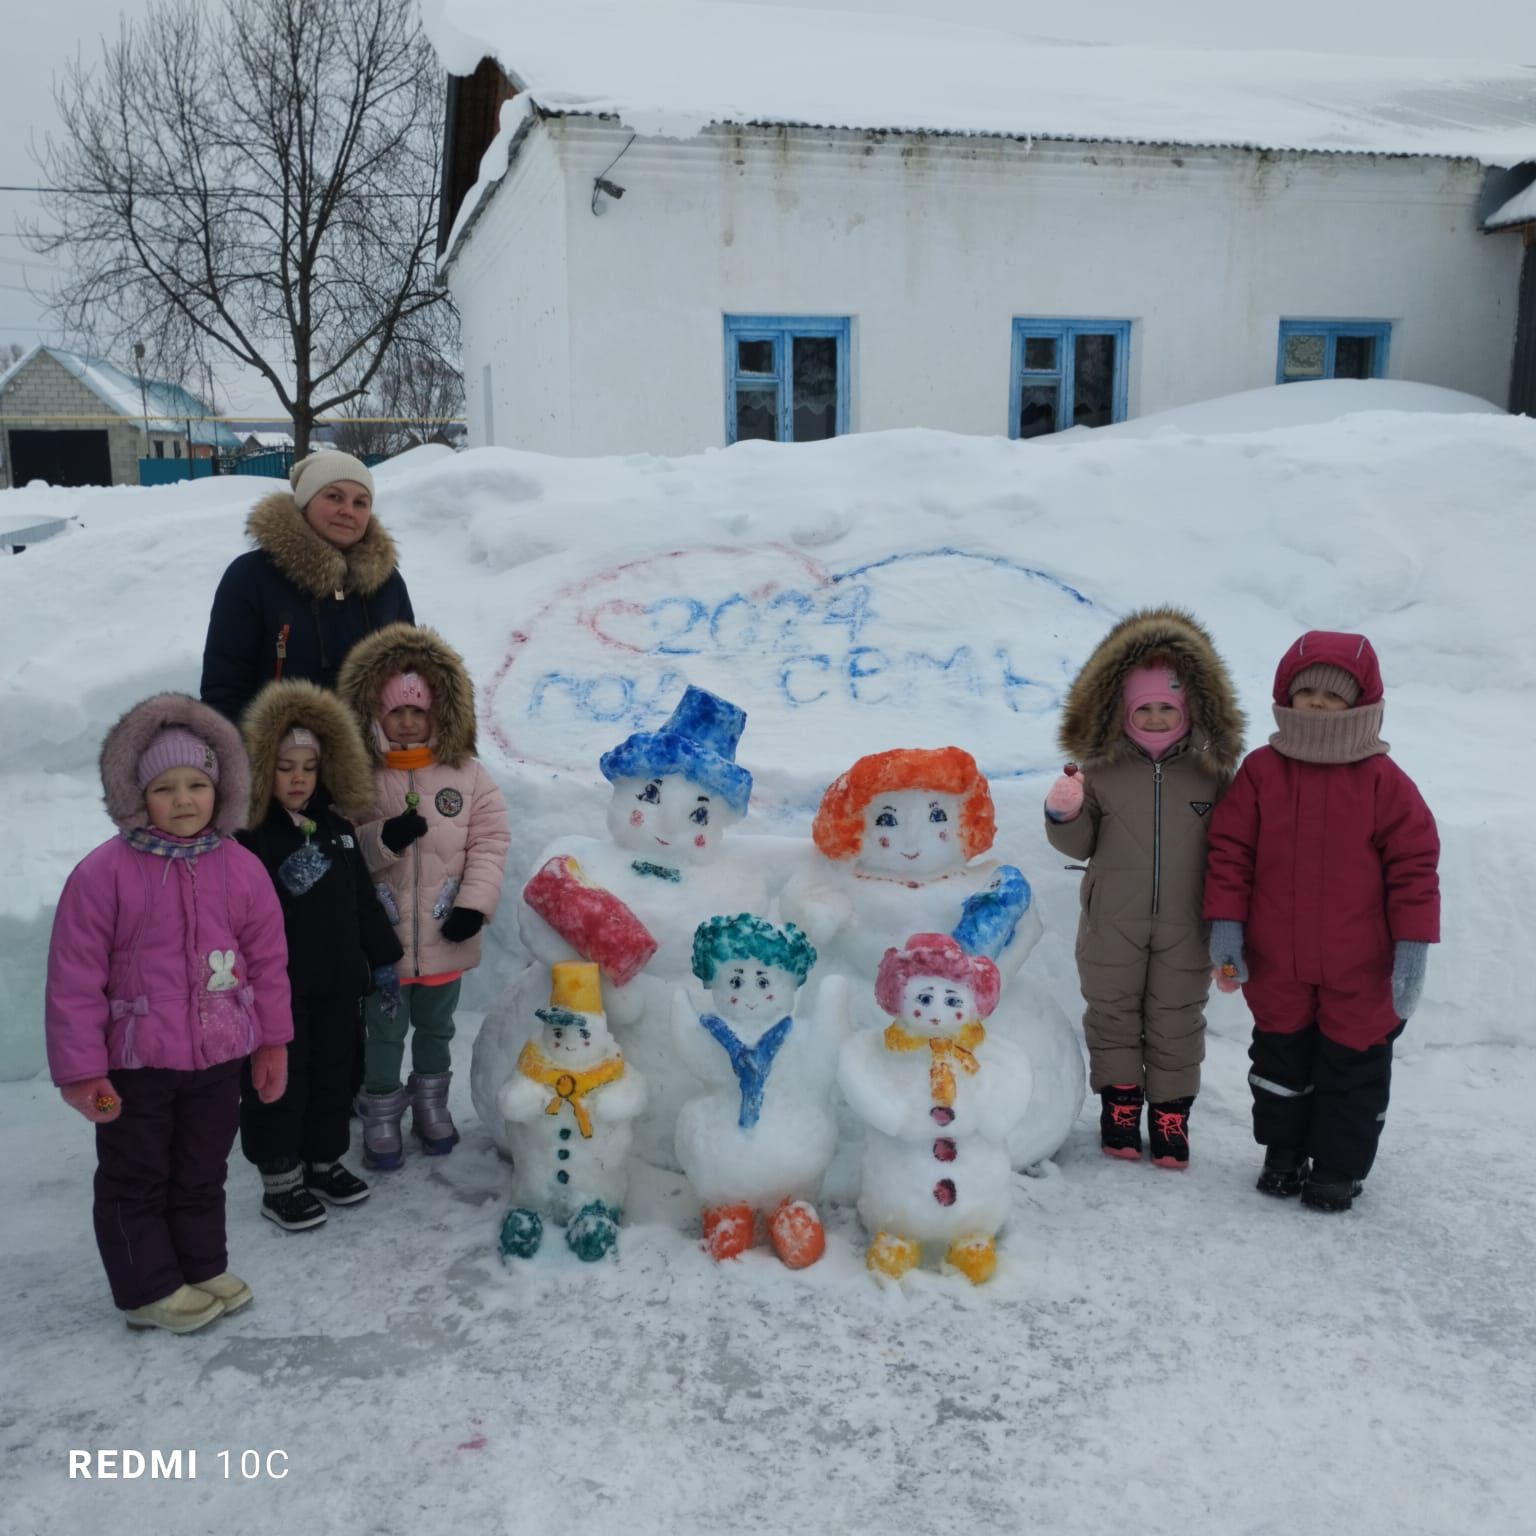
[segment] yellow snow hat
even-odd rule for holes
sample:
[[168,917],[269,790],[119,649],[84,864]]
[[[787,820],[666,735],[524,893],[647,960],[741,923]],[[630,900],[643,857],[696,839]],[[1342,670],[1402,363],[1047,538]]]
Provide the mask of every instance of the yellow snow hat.
[[[588,1014],[597,1014],[603,1011],[600,984],[600,972],[597,963],[581,961],[556,963],[551,968],[551,986],[550,1001],[551,1011],[558,1009]],[[542,1017],[544,1010],[537,1010]]]

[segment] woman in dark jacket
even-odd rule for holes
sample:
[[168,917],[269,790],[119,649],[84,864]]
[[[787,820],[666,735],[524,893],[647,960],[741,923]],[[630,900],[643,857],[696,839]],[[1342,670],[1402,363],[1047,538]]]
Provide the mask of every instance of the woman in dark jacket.
[[251,511],[246,530],[258,547],[234,560],[227,568],[214,597],[204,651],[200,693],[203,700],[236,723],[263,684],[278,678],[307,680],[330,688],[348,651],[362,636],[396,621],[414,623],[413,610],[392,539],[372,515],[373,481],[369,470],[352,455],[324,450],[297,462],[290,473],[292,492],[267,495]]
[[277,890],[286,932],[293,1024],[287,1091],[274,1104],[262,1104],[248,1086],[241,1105],[241,1148],[264,1178],[263,1216],[293,1231],[323,1223],[326,1203],[348,1205],[367,1197],[368,1186],[339,1162],[350,1140],[349,1110],[357,1079],[361,998],[375,990],[399,998],[395,966],[403,951],[376,894],[348,816],[364,815],[372,805],[372,768],[356,726],[338,698],[304,681],[269,683],[253,702],[242,723],[253,772],[249,826],[238,839],[264,863]]

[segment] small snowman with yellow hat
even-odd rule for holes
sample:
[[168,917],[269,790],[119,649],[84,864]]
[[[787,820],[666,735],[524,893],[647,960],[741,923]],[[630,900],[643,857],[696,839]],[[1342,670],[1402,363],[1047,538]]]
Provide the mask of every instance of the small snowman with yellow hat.
[[534,1010],[543,1027],[541,1039],[528,1041],[518,1058],[516,1071],[501,1088],[498,1103],[506,1122],[513,1161],[513,1203],[502,1224],[499,1247],[504,1258],[530,1258],[539,1250],[545,1217],[564,1227],[566,1245],[582,1261],[599,1261],[614,1247],[627,1187],[633,1120],[643,1110],[648,1095],[643,1077],[626,1067],[622,1052],[611,1037],[602,1005],[598,965],[587,962],[563,962],[552,965],[550,1006]]

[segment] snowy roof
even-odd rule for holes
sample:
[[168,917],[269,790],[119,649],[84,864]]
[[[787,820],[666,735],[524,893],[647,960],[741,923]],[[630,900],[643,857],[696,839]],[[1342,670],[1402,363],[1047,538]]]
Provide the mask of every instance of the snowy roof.
[[640,134],[685,138],[714,123],[758,123],[1103,141],[1468,158],[1503,167],[1536,158],[1536,68],[1496,62],[1066,44],[929,17],[688,0],[422,0],[423,21],[447,70],[467,75],[488,55],[545,111],[615,115]]
[[0,376],[0,392],[41,352],[48,355],[116,413],[140,423],[148,412],[150,432],[184,434],[190,416],[192,442],[232,450],[240,446],[238,437],[223,423],[196,419],[210,415],[207,405],[181,386],[168,381],[145,379],[122,370],[110,362],[50,346],[37,346]]
[[1492,230],[1536,221],[1536,180],[1512,197],[1486,219],[1484,228]]

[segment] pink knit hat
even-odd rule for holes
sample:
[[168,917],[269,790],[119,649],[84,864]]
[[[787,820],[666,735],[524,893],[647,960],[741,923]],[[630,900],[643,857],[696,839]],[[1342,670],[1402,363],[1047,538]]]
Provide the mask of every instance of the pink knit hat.
[[279,742],[277,750],[279,755],[291,751],[307,749],[313,751],[318,757],[322,752],[322,745],[318,737],[305,727],[294,725]]
[[393,675],[380,692],[379,713],[384,715],[397,708],[410,706],[429,712],[432,705],[432,694],[424,678],[416,672],[406,672]]
[[[1166,663],[1139,667],[1127,676],[1122,690],[1125,718],[1124,730],[1127,736],[1155,759],[1181,740],[1188,730],[1189,720],[1184,687],[1176,672]],[[1149,703],[1165,703],[1177,711],[1178,723],[1167,732],[1145,732],[1131,722],[1136,708]]]
[[220,772],[218,757],[210,745],[188,728],[177,726],[167,728],[158,733],[137,761],[136,778],[139,790],[146,789],[153,780],[167,771],[181,766],[204,771],[214,784],[218,785]]

